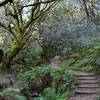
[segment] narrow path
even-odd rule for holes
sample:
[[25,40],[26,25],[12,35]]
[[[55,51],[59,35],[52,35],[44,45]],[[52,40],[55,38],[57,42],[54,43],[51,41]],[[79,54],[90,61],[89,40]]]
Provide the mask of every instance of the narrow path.
[[76,71],[73,73],[76,75],[77,79],[77,89],[75,91],[75,96],[72,97],[68,100],[98,100],[99,94],[100,93],[99,90],[100,92],[99,85],[99,80],[95,74],[93,73],[88,73]]

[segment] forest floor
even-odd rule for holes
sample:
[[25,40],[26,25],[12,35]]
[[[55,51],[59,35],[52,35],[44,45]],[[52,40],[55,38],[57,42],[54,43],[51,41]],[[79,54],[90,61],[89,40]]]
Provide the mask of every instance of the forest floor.
[[68,100],[100,100],[98,99],[100,95],[98,94],[100,94],[100,90],[99,87],[100,89],[99,85],[100,81],[99,82],[99,77],[93,73],[89,73],[77,71],[74,71],[74,73],[77,79],[77,87],[75,91],[75,95]]

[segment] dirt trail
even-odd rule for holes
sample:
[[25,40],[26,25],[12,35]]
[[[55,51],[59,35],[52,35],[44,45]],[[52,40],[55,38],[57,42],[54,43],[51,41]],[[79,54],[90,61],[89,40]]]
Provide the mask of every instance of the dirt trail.
[[93,73],[88,73],[76,71],[73,73],[76,75],[77,79],[77,89],[75,91],[75,96],[72,97],[68,100],[100,100],[98,99],[100,91],[99,93],[100,89],[99,88],[99,82],[100,82],[98,77]]

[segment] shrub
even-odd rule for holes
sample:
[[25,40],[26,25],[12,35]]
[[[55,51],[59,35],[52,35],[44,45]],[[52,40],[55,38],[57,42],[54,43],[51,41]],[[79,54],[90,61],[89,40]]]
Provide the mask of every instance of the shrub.
[[65,96],[67,95],[63,94],[64,95],[57,94],[55,89],[53,88],[46,88],[43,93],[43,96],[37,98],[34,100],[63,100],[67,98]]
[[9,99],[16,100],[26,100],[26,97],[22,96],[20,92],[20,89],[12,88],[13,87],[5,89],[1,92],[0,93],[0,100],[11,100]]
[[[64,95],[65,94],[69,95],[74,88],[75,84],[75,77],[70,73],[66,71],[58,70],[53,69],[49,67],[47,67],[41,66],[43,67],[38,67],[33,69],[33,70],[21,73],[21,76],[24,88],[28,89],[29,91],[33,91],[31,92],[39,96],[41,95],[41,98],[45,97],[43,98],[49,98],[49,96],[52,96],[52,98],[53,98],[53,94],[54,95],[57,95],[54,97],[58,97],[60,96],[62,98]],[[51,100],[58,100],[59,99],[53,99]],[[45,99],[47,100],[49,100],[49,99]],[[59,100],[62,100],[60,98]],[[41,100],[42,100],[42,99],[38,99]],[[48,92],[45,92],[46,91]],[[44,99],[43,99],[44,100],[46,100]]]
[[25,62],[32,66],[36,66],[37,64],[41,62],[41,57],[42,49],[36,41],[35,43],[31,43],[31,45],[26,48],[20,53],[19,57],[23,59],[24,59]]

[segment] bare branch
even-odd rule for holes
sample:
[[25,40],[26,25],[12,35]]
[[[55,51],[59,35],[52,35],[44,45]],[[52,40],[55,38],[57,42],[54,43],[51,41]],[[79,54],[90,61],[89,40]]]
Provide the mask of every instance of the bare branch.
[[86,2],[87,1],[83,0],[84,5],[87,16],[89,17],[89,12],[87,7]]
[[[26,7],[35,6],[37,5],[50,3],[58,0],[48,0],[46,1],[37,2],[35,3],[23,6],[22,9]],[[59,1],[60,1],[61,0],[59,0]]]
[[33,4],[29,4],[24,6],[23,5],[19,12],[20,13],[23,9],[27,7],[38,6],[41,4],[48,4],[55,1],[62,1],[60,0],[47,0],[47,1],[35,2],[37,3],[34,2]]
[[6,30],[7,32],[11,33],[16,40],[17,41],[18,41],[16,36],[11,27],[10,22],[7,28],[5,24],[4,26],[4,24],[0,22],[0,26]]
[[5,5],[6,4],[10,2],[11,3],[14,1],[12,0],[4,0],[4,1],[0,3],[0,7]]

